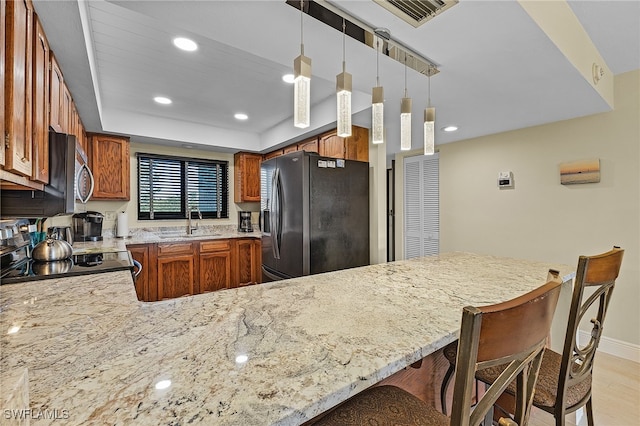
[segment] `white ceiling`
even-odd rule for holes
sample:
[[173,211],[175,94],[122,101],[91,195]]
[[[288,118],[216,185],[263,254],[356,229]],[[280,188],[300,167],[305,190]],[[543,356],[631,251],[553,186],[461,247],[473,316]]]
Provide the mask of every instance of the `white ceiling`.
[[[310,17],[304,16],[305,55],[313,60],[311,127],[302,131],[292,126],[293,87],[282,82],[281,76],[290,71],[300,48],[300,11],[280,0],[242,1],[117,1],[92,0],[84,3],[36,0],[34,4],[87,130],[132,135],[132,140],[225,151],[251,150],[263,152],[335,125],[335,77],[341,70],[342,34]],[[371,26],[389,28],[391,36],[436,63],[442,72],[431,78],[431,101],[437,109],[437,144],[608,111],[610,107],[516,1],[463,1],[416,29],[370,0],[330,2]],[[640,68],[640,1],[570,1],[569,4],[614,75]],[[346,48],[347,69],[354,77],[354,124],[370,126],[370,92],[375,83],[376,51],[347,37]],[[380,79],[384,87],[388,154],[399,151],[399,108],[404,89],[404,66],[388,58],[380,57]],[[427,77],[409,69],[407,87],[414,106],[413,147],[420,147],[422,111],[427,102]],[[171,44],[175,36],[186,36],[198,42],[199,49],[192,53],[180,51]],[[158,105],[151,99],[159,94],[174,99],[170,106]],[[250,118],[242,123],[233,118],[234,112],[246,112]],[[452,134],[438,130],[451,123],[461,128]]]

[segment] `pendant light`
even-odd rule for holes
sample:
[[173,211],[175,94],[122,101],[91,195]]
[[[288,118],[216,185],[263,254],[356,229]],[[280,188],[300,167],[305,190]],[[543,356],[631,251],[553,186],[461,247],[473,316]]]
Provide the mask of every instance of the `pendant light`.
[[405,87],[404,96],[401,102],[400,131],[400,136],[401,150],[411,150],[411,118],[412,100],[408,97],[407,84],[407,76],[406,53],[405,56]]
[[435,151],[435,140],[434,136],[435,122],[435,107],[431,107],[430,90],[431,69],[430,67],[428,78],[428,103],[427,107],[424,112],[424,155],[433,155]]
[[294,126],[300,128],[307,128],[310,124],[310,90],[311,68],[311,59],[304,55],[303,30],[303,0],[300,3],[301,53],[294,61]]
[[384,99],[383,88],[380,84],[379,77],[379,53],[380,49],[379,44],[379,38],[377,38],[376,51],[376,86],[372,90],[372,144],[380,144],[384,142]]
[[343,50],[342,73],[338,74],[336,78],[337,104],[337,135],[340,137],[350,137],[352,133],[351,114],[352,75],[346,72],[345,48],[346,30],[345,20],[343,18],[342,30],[343,28]]

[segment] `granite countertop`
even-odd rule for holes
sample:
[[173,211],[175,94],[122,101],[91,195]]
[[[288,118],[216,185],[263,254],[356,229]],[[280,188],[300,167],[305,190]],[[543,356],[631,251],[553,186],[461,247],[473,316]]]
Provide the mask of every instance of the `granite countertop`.
[[134,228],[130,230],[130,236],[127,238],[115,238],[110,235],[105,235],[103,241],[89,242],[74,242],[73,247],[73,253],[78,254],[107,252],[126,251],[126,245],[158,243],[168,243],[180,241],[191,241],[217,239],[250,238],[261,238],[261,232],[255,227],[253,232],[239,232],[236,226],[215,226],[201,227],[193,232],[191,235],[187,235],[185,226],[181,227],[143,228]]
[[130,272],[117,272],[2,286],[0,301],[2,330],[20,327],[16,333],[1,335],[0,367],[3,375],[28,369],[30,408],[38,410],[59,410],[69,417],[55,424],[107,423],[116,425],[199,424],[240,425],[300,424],[456,339],[463,306],[492,304],[518,296],[545,283],[548,268],[558,269],[568,279],[573,270],[571,266],[462,253],[449,254],[375,265],[152,303],[137,302]]

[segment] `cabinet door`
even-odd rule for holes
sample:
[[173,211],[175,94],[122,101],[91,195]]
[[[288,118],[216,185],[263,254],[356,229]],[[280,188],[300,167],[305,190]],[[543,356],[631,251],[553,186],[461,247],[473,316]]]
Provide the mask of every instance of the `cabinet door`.
[[197,285],[195,272],[196,268],[195,257],[193,253],[163,257],[160,256],[161,246],[162,245],[158,244],[157,273],[157,282],[158,300],[180,297],[186,295],[192,295],[197,293]]
[[274,158],[283,154],[283,150],[281,149],[279,149],[266,154],[265,154],[263,159],[266,160],[273,158]]
[[229,288],[232,286],[231,257],[231,240],[225,239],[216,239],[218,240],[201,241],[199,244],[200,260],[199,267],[199,280],[200,292],[206,292]]
[[2,114],[2,118],[0,118],[0,165],[4,169],[5,161],[5,149],[4,145],[5,129],[5,122],[4,118],[5,110],[5,92],[7,84],[5,77],[5,63],[6,41],[6,25],[5,21],[6,13],[6,1],[0,1],[0,79],[2,82],[2,86],[0,89],[0,113]]
[[316,137],[302,142],[301,141],[298,145],[298,150],[301,151],[313,152],[318,153],[318,138]]
[[34,14],[33,67],[33,95],[32,99],[33,159],[32,180],[47,183],[49,182],[49,154],[48,125],[49,85],[49,45],[37,15]]
[[358,126],[352,126],[352,136],[345,139],[345,159],[368,162],[369,140],[369,130]]
[[33,8],[30,0],[18,0],[6,2],[6,17],[5,22],[6,40],[5,67],[5,128],[6,140],[5,169],[26,176],[31,176],[32,172],[32,118],[31,100],[32,96],[32,68]]
[[234,155],[234,202],[260,202],[260,167],[263,155],[250,153],[238,153]]
[[53,53],[50,53],[49,87],[49,125],[57,132],[63,132],[62,119],[63,92],[64,82],[62,73]]
[[240,286],[258,283],[259,279],[258,270],[257,266],[259,262],[259,256],[256,244],[256,240],[252,239],[240,239],[236,241],[236,249],[235,253],[236,259],[237,269],[235,282]]
[[62,87],[62,102],[61,115],[60,119],[62,127],[62,132],[69,134],[70,132],[71,109],[72,99],[71,94],[65,82]]
[[131,253],[133,259],[139,262],[142,266],[142,270],[136,279],[135,284],[135,288],[138,300],[145,301],[155,301],[156,299],[152,297],[150,289],[149,272],[150,263],[149,258],[149,245],[133,245],[127,246],[127,250]]
[[130,169],[129,142],[128,138],[97,134],[93,134],[91,138],[90,148],[91,168],[94,176],[95,184],[92,200],[130,200]]
[[200,253],[199,274],[199,279],[200,293],[214,291],[224,289],[231,288],[231,259],[230,250],[225,251],[201,254]]
[[283,154],[285,154],[293,152],[297,152],[298,151],[298,147],[295,143],[294,145],[291,145],[283,149]]
[[319,154],[322,156],[343,159],[345,158],[345,147],[344,138],[338,136],[335,130],[328,133],[324,134],[319,137]]

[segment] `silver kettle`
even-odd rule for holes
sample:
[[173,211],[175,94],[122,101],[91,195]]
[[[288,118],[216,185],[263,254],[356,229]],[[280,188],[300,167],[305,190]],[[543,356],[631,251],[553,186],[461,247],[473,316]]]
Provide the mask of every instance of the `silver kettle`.
[[73,237],[72,230],[70,226],[54,226],[48,228],[48,237],[57,240],[63,240],[73,246]]
[[45,261],[47,262],[68,259],[72,256],[72,248],[70,244],[63,240],[57,240],[49,237],[35,246],[32,252],[32,258],[37,261]]

